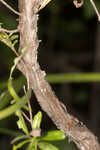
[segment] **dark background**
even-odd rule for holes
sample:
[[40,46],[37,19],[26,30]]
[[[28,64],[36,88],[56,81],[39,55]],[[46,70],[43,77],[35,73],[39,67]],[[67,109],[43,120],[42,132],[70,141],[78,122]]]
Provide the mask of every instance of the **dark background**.
[[[73,4],[73,0],[63,0],[65,1],[57,0],[53,0],[48,6],[39,12],[38,31],[38,36],[41,41],[39,48],[39,53],[38,51],[39,58],[38,58],[42,69],[46,71],[47,74],[52,73],[58,73],[93,72],[100,72],[100,24],[94,11],[93,8],[88,0],[86,0],[81,8],[77,9]],[[69,112],[77,117],[86,124],[89,129],[94,132],[100,140],[100,83],[93,83],[95,82],[87,83],[70,83],[52,84],[53,89],[59,98],[67,107]],[[0,80],[1,82],[9,78],[9,72],[13,64],[13,60],[15,56],[11,50],[2,43],[0,41]],[[15,15],[1,4],[0,5],[0,23],[3,23],[2,26],[7,29],[15,29],[18,23],[18,19],[16,15]],[[4,120],[0,121],[0,127],[14,129],[16,129],[16,124],[14,116],[11,117]],[[49,130],[55,127],[51,120],[47,117],[44,112],[44,118],[42,124],[43,130]],[[9,145],[11,138],[1,134],[0,143],[2,146],[2,150],[7,148],[5,142]],[[34,102],[32,104],[34,108],[34,112],[37,112],[40,108],[38,104],[35,99],[34,94],[33,95]],[[7,1],[11,6],[17,10],[17,0],[13,0]],[[100,0],[95,0],[97,6],[100,11]],[[17,70],[14,77],[16,77],[21,75]],[[75,148],[69,147],[67,148],[71,150]],[[16,47],[18,49],[18,43]]]

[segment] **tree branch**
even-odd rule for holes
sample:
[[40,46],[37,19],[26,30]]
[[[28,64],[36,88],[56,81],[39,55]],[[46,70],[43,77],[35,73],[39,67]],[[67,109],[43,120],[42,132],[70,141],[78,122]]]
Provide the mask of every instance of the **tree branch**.
[[19,29],[11,30],[5,29],[0,27],[0,32],[13,33],[11,34],[19,32]]
[[34,12],[38,12],[38,9],[40,5],[40,1],[38,0],[29,0],[31,1],[23,0],[24,1],[19,0],[19,9],[21,14],[22,14],[19,19],[20,37],[20,44],[19,51],[21,54],[21,49],[27,45],[27,49],[23,58],[24,63],[20,62],[18,66],[19,70],[25,75],[28,80],[28,83],[33,90],[36,96],[38,101],[42,108],[48,115],[53,121],[59,129],[63,130],[68,137],[75,143],[76,143],[77,147],[82,150],[100,150],[100,146],[98,142],[96,137],[89,131],[85,125],[84,125],[77,119],[68,113],[64,105],[61,104],[58,99],[55,95],[47,81],[45,79],[45,72],[41,70],[39,65],[37,61],[37,50],[39,45],[39,41],[37,35],[37,26],[38,16],[39,15]]
[[95,11],[98,18],[98,21],[100,21],[100,14],[93,0],[90,0],[90,2],[92,5]]
[[0,0],[0,2],[13,12],[17,15],[19,15],[20,17],[21,14],[15,10],[3,0]]

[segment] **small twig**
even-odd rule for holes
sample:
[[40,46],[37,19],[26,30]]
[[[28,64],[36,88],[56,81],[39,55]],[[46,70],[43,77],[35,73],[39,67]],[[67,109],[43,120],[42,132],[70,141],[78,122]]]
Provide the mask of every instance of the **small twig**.
[[11,30],[3,29],[5,28],[0,28],[0,32],[4,32],[11,33],[15,33],[19,32],[19,29]]
[[51,0],[42,0],[41,3],[40,8],[39,6],[38,12],[46,6]]
[[15,53],[17,57],[19,56],[18,52],[14,49],[16,48],[14,48],[12,49],[14,53]]
[[3,4],[9,9],[16,14],[20,16],[21,16],[21,14],[15,10],[3,0],[0,0],[1,3]]
[[30,120],[24,112],[22,111],[23,116],[24,116],[29,123],[32,122]]
[[[29,121],[31,124],[31,128],[32,126],[32,121],[33,123],[32,118],[33,118],[32,114],[32,110],[29,98],[28,101],[28,105],[30,118]],[[24,85],[24,91],[26,94],[26,90]],[[25,119],[27,117],[26,115]],[[29,87],[28,88],[29,90]],[[24,115],[25,115],[25,114],[24,113]]]
[[97,15],[98,19],[99,22],[100,20],[100,14],[93,0],[90,0],[91,3]]
[[33,123],[32,118],[33,118],[32,115],[32,110],[30,102],[30,100],[28,100],[28,104],[30,117],[31,128],[32,126],[32,121]]

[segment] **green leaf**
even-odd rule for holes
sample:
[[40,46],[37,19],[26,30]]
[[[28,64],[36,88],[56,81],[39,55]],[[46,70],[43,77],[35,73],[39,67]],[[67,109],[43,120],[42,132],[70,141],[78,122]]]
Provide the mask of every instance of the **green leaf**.
[[0,120],[1,120],[11,115],[12,114],[17,110],[23,107],[24,107],[25,103],[26,105],[27,100],[25,99],[26,100],[21,100],[15,103],[14,105],[10,106],[7,108],[1,111],[0,112]]
[[41,140],[49,141],[53,141],[62,140],[66,138],[66,137],[63,131],[59,130],[53,130],[55,131],[51,131],[47,132],[47,134],[43,137],[38,138]]
[[28,146],[26,150],[37,150],[37,145],[38,145],[37,141],[33,138]]
[[31,143],[27,146],[26,150],[35,150],[35,147],[33,143]]
[[11,69],[10,74],[10,81],[12,79],[12,75],[15,69],[15,68],[20,60],[21,58],[21,56],[17,57],[14,59],[14,64]]
[[0,112],[0,120],[1,120],[9,116],[15,112],[17,110],[23,107],[24,107],[24,106],[27,102],[26,98],[25,100],[21,100],[17,102],[11,106],[10,106],[7,108],[1,111]]
[[22,50],[22,54],[20,56],[15,58],[14,60],[14,64],[11,69],[10,74],[10,80],[12,80],[12,75],[14,71],[16,66],[17,66],[18,63],[21,59],[23,55],[26,50],[27,46],[25,46]]
[[13,87],[12,83],[12,79],[9,79],[8,82],[8,89],[11,95],[14,99],[18,101],[19,99],[20,101],[20,98],[16,93]]
[[18,128],[23,130],[24,133],[28,135],[28,130],[23,117],[20,110],[19,110],[17,111],[16,112],[17,117],[18,115],[19,120],[17,122]]
[[22,100],[20,100],[11,106],[10,106],[7,108],[1,111],[0,112],[0,120],[5,118],[9,116],[15,112],[23,107],[24,107],[24,106],[27,102],[27,98],[28,100],[31,96],[31,90],[30,90],[26,93],[27,94],[20,99]]
[[0,110],[4,108],[9,102],[9,96],[11,98],[10,94],[9,93],[7,89],[6,91],[2,92],[0,96]]
[[42,114],[40,110],[35,116],[34,116],[32,125],[32,129],[40,128],[41,121],[42,119]]
[[18,144],[13,146],[13,150],[16,150],[20,148],[24,145],[30,142],[30,140],[27,140],[23,141]]
[[17,56],[14,60],[14,64],[11,69],[10,74],[10,76],[8,82],[8,89],[10,93],[15,100],[19,100],[20,99],[18,95],[16,93],[12,85],[12,78],[13,80],[12,76],[13,72],[14,72],[15,68],[22,57],[24,52],[25,52],[25,51],[27,47],[25,46],[22,50],[23,53],[18,57]]
[[8,89],[10,93],[15,100],[20,100],[19,96],[17,95],[12,85],[12,75],[16,66],[17,65],[19,60],[20,60],[20,57],[18,57],[14,59],[14,65],[12,67],[10,72],[10,76],[8,82]]
[[15,41],[11,41],[17,39],[18,37],[18,35],[13,35],[10,37],[7,33],[3,32],[0,32],[0,41],[2,42],[13,50],[14,50],[14,45],[16,45],[12,43]]
[[7,39],[9,38],[8,34],[4,32],[0,32],[0,40]]
[[[23,134],[18,131],[5,128],[0,128],[0,133],[4,135],[15,136],[20,136],[18,135],[23,136],[21,135]],[[24,136],[25,136],[25,135],[24,134]]]
[[11,141],[11,144],[15,144],[13,143],[20,141],[18,140],[29,139],[29,136],[24,135],[20,135],[16,137]]
[[12,41],[18,39],[19,36],[16,34],[12,34],[14,35],[9,36],[10,40]]
[[[11,101],[12,97],[8,90],[5,90],[6,91],[1,93],[3,94],[0,95],[0,110],[1,110],[6,107],[9,103]],[[18,92],[20,91],[23,85],[24,83],[25,85],[25,81],[26,82],[24,77],[22,76],[18,77],[16,80],[15,78],[13,82],[15,91]],[[4,91],[5,88],[6,89],[8,85],[8,80],[4,81],[2,82],[1,80],[0,82],[0,90]]]
[[42,150],[59,150],[57,147],[49,143],[43,142],[42,142],[38,144],[39,148]]
[[12,43],[13,47],[18,43],[18,40],[14,40],[13,45]]

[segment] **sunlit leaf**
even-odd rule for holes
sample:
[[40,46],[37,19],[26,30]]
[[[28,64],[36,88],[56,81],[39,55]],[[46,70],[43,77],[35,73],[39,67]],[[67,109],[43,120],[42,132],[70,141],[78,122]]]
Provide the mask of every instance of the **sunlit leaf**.
[[32,129],[40,128],[40,126],[42,118],[42,113],[40,111],[34,116],[32,125]]
[[11,41],[12,41],[16,39],[18,39],[19,36],[15,34],[14,34],[10,36],[9,37]]
[[38,144],[36,140],[36,138],[33,138],[30,142],[30,143],[27,148],[26,150],[37,150],[37,146]]
[[16,103],[11,106],[10,106],[7,108],[1,111],[0,112],[0,120],[5,118],[12,114],[18,110],[24,107],[27,101],[27,99],[30,99],[31,95],[31,88],[26,94],[26,95],[21,98],[22,99],[16,102]]
[[25,51],[27,47],[25,46],[22,50],[23,53],[18,57],[17,56],[14,60],[14,64],[11,69],[10,74],[10,76],[8,82],[8,89],[10,93],[15,100],[19,100],[20,99],[16,92],[15,91],[12,84],[12,78],[13,80],[12,75],[18,63],[22,57],[24,52],[25,52]]
[[59,150],[57,147],[49,143],[43,142],[42,142],[38,144],[39,148],[42,150]]
[[66,137],[63,131],[57,130],[52,131],[47,132],[47,134],[43,137],[39,138],[42,140],[49,141],[53,141],[62,140],[66,138]]
[[28,130],[23,117],[20,110],[19,110],[17,111],[16,112],[17,117],[18,115],[19,120],[17,122],[18,128],[23,130],[24,133],[28,135]]
[[27,140],[23,141],[16,145],[13,145],[13,150],[16,150],[20,148],[24,145],[30,142],[30,140]]
[[20,98],[16,93],[14,89],[12,84],[12,80],[10,78],[8,81],[8,89],[10,93],[13,98],[13,99],[18,100],[20,100]]
[[[9,36],[7,33],[4,32],[0,32],[0,41],[3,42],[4,44],[7,45],[8,47],[11,48],[12,50],[14,50],[14,45],[17,43],[17,41],[16,42],[14,42],[18,38],[18,35],[12,35],[12,36]],[[14,43],[13,42],[14,42]]]
[[16,137],[11,141],[11,144],[15,144],[14,143],[19,141],[20,140],[24,140],[22,139],[26,140],[24,139],[29,139],[29,136],[24,135],[20,135]]

